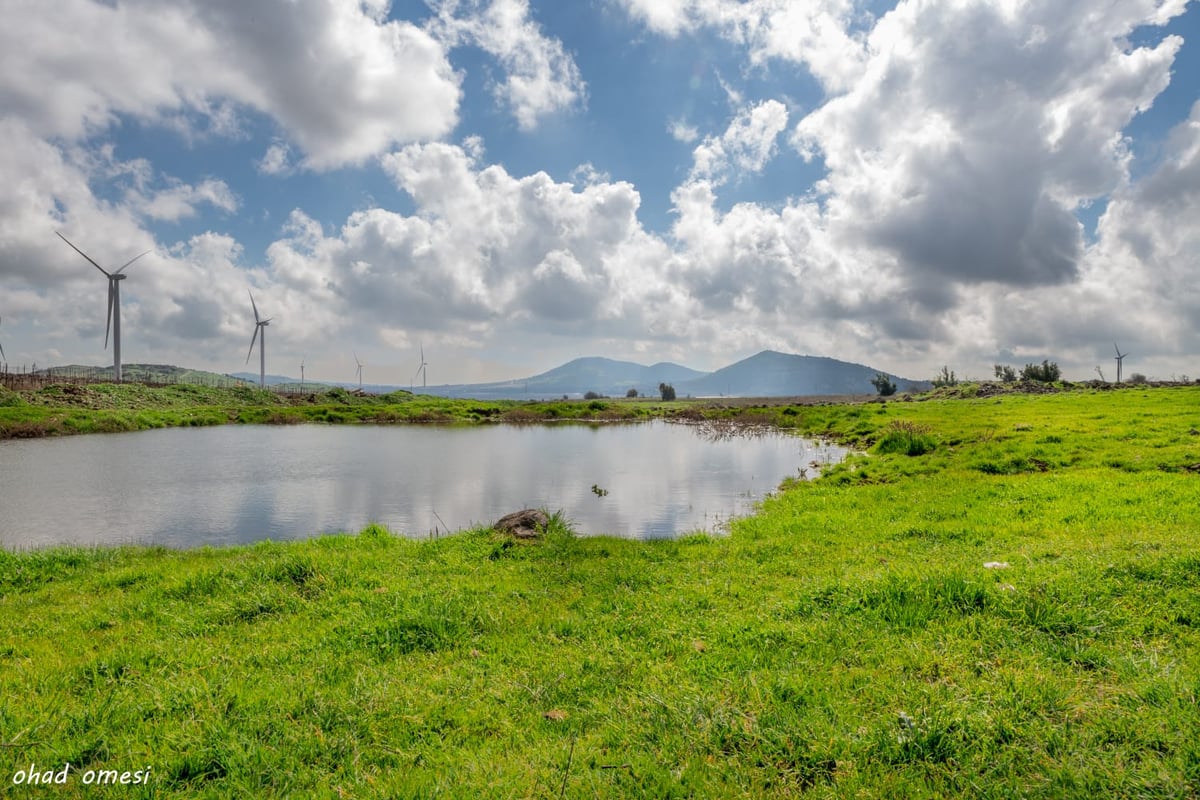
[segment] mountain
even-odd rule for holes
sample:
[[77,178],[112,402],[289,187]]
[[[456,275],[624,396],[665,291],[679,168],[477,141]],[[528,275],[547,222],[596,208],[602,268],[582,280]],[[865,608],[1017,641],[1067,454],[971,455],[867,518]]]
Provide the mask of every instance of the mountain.
[[523,379],[481,384],[429,386],[415,391],[450,397],[468,397],[476,399],[533,399],[559,398],[565,395],[578,397],[588,392],[623,397],[631,387],[646,395],[657,395],[660,382],[674,384],[699,378],[707,374],[677,364],[663,362],[648,366],[600,357],[586,357],[576,359],[543,373]]
[[[873,394],[877,391],[870,381],[882,371],[864,365],[823,357],[764,351],[712,373],[674,385],[677,395],[699,397],[727,395],[749,397]],[[930,389],[929,382],[911,380],[888,374],[901,391]]]
[[[751,397],[874,394],[876,389],[870,382],[881,370],[832,358],[764,351],[709,374],[665,361],[650,366],[600,357],[578,358],[545,372],[524,379],[478,384],[415,387],[415,393],[482,400],[579,398],[588,392],[623,398],[631,387],[644,396],[658,396],[659,383],[672,384],[679,398],[727,396]],[[125,379],[158,383],[182,382],[215,385],[258,385],[258,373],[242,372],[222,375],[163,365],[125,364]],[[111,377],[112,368],[73,366],[51,368],[51,374],[97,378]],[[930,389],[929,382],[911,380],[888,374],[901,391]],[[288,389],[299,389],[299,382],[294,377],[267,375],[268,386],[287,384]],[[334,386],[357,388],[355,383],[335,383],[310,380],[304,385],[311,390]],[[387,393],[403,387],[373,384],[362,387],[369,393]]]

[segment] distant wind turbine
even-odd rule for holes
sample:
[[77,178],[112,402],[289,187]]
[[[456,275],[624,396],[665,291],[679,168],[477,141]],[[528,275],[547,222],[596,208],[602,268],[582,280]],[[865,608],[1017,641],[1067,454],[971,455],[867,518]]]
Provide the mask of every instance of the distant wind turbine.
[[[0,359],[6,358],[3,351],[2,346],[1,344],[0,346]],[[0,321],[2,321],[2,318],[0,318]]]
[[1122,354],[1116,344],[1114,342],[1114,347],[1116,352],[1117,370],[1117,382],[1118,384],[1122,382],[1122,365],[1123,359],[1129,354],[1127,353]]
[[[255,340],[258,339],[260,351],[260,387],[265,389],[265,327],[269,325],[271,318],[265,319],[260,319],[252,294],[248,291],[251,301],[256,323],[256,327],[251,342],[246,361],[247,365],[255,344]],[[261,331],[261,339],[259,337]]]
[[357,367],[356,371],[357,377],[359,384],[359,390],[362,391],[362,373],[363,365],[357,358],[356,354],[352,350]]
[[300,366],[301,376],[301,392],[304,392],[305,376],[304,372],[305,366],[303,358]]
[[426,372],[427,363],[424,358],[423,351],[423,343],[420,347],[420,363],[416,373],[415,372],[413,378],[414,382],[417,375],[422,375],[422,385],[424,389],[427,385],[427,370]]
[[146,251],[131,259],[119,268],[111,273],[103,269],[98,263],[68,240],[61,233],[56,231],[57,235],[73,249],[105,275],[108,280],[108,318],[106,324],[105,348],[107,348],[110,325],[113,334],[114,354],[114,379],[119,383],[122,379],[120,310],[120,296],[119,291],[120,281],[126,278],[122,271],[134,262],[151,251]]

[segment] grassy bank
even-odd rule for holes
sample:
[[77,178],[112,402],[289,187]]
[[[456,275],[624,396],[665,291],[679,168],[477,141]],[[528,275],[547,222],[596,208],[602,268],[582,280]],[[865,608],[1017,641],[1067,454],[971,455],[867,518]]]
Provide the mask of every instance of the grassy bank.
[[[1200,389],[1178,388],[839,406],[711,409],[849,440],[867,451],[811,483],[792,483],[721,539],[695,536],[668,543],[574,538],[560,520],[540,543],[513,543],[483,529],[432,542],[410,542],[373,527],[355,535],[221,550],[71,549],[0,555],[0,786],[19,796],[196,797],[794,797],[798,796],[1175,797],[1200,794],[1200,561],[1195,523],[1200,476]],[[102,789],[83,785],[89,771],[149,769],[148,782]],[[67,785],[53,789],[11,785],[19,770],[58,771],[68,762]]]
[[75,385],[63,384],[21,393],[0,389],[0,439],[144,430],[156,428],[233,424],[370,423],[377,424],[404,423],[470,424],[484,422],[540,422],[560,420],[634,420],[674,414],[689,406],[688,402],[663,403],[646,399],[543,402],[457,400],[399,392],[383,395],[364,395],[339,389],[304,395],[284,395],[252,388],[220,388],[195,385],[149,386],[138,384],[109,384]]

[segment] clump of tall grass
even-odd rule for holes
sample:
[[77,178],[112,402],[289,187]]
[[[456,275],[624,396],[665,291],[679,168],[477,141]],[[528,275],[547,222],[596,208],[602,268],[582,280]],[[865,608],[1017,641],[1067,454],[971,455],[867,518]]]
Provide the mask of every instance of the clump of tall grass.
[[874,449],[881,454],[902,454],[910,456],[918,456],[933,451],[937,445],[937,440],[932,434],[932,430],[929,426],[907,420],[896,420],[889,424]]

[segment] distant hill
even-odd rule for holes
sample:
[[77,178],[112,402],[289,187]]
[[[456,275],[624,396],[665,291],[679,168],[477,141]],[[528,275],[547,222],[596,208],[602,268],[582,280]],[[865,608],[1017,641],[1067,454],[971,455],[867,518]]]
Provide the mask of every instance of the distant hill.
[[658,395],[658,385],[663,382],[674,384],[702,377],[705,373],[672,363],[664,362],[648,366],[600,357],[586,357],[576,359],[543,373],[523,379],[481,384],[431,386],[427,388],[415,388],[416,392],[452,397],[468,397],[476,399],[538,399],[559,398],[564,395],[578,397],[588,391],[610,396],[624,396],[630,388],[636,388],[640,394]]
[[[822,395],[873,394],[877,391],[870,381],[882,370],[826,357],[788,354],[771,351],[764,351],[712,373],[674,385],[678,396],[698,397],[728,395],[751,397]],[[888,374],[901,391],[930,389],[929,382],[911,380]]]
[[[649,366],[600,357],[581,357],[542,373],[522,379],[490,383],[415,387],[415,393],[482,400],[579,398],[589,391],[612,397],[624,397],[631,387],[644,396],[657,396],[659,383],[672,384],[679,398],[725,396],[756,397],[822,395],[875,394],[871,381],[881,370],[832,358],[765,351],[708,374],[666,361]],[[258,385],[258,373],[242,372],[226,375],[166,365],[124,364],[123,371],[126,380],[160,383],[193,383],[216,386]],[[112,367],[69,366],[38,370],[44,374],[102,379],[112,377]],[[931,389],[929,382],[912,380],[888,374],[901,391]],[[267,375],[267,384],[292,390],[300,389],[297,378],[279,375]],[[338,386],[356,390],[357,383],[308,381],[304,385],[310,392]],[[365,392],[380,394],[408,388],[389,385],[363,384]]]
[[[122,375],[124,380],[163,384],[178,383],[187,383],[217,386],[231,386],[240,384],[243,380],[237,376],[190,369],[171,365],[126,363],[122,365]],[[38,370],[38,373],[53,376],[85,378],[95,380],[112,380],[114,373],[113,366],[99,367],[79,365],[54,366],[44,370]],[[257,384],[257,374],[252,382]]]
[[[265,381],[267,386],[273,386],[281,384],[300,384],[297,378],[282,375],[266,374]],[[260,381],[259,373],[242,372],[232,373],[232,377],[242,380],[254,385],[258,385]],[[313,381],[307,381],[307,383],[318,383]]]

